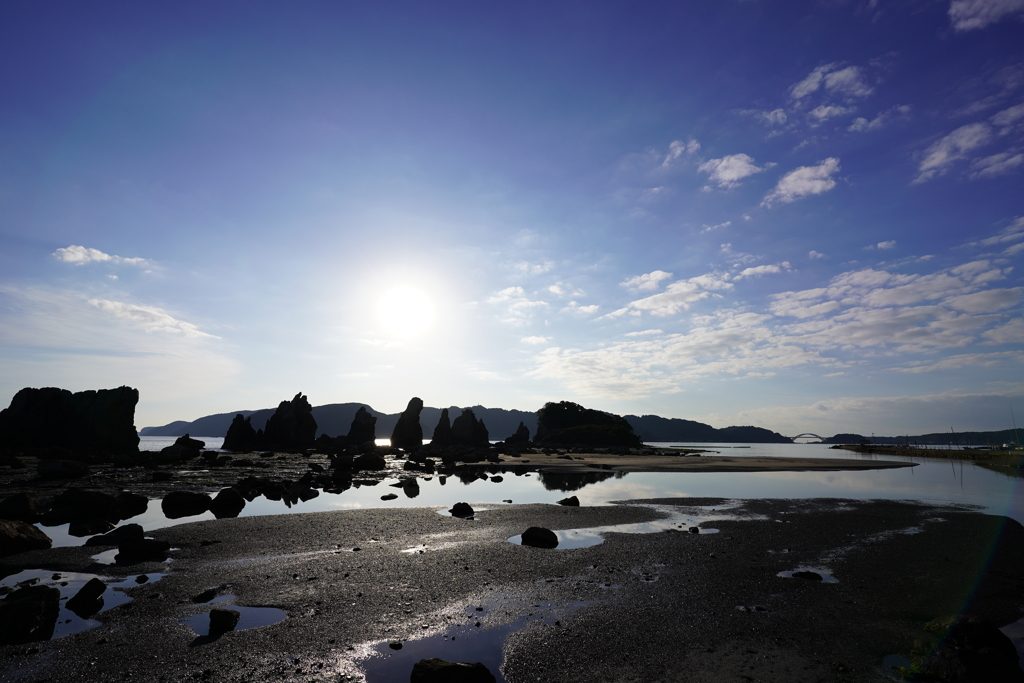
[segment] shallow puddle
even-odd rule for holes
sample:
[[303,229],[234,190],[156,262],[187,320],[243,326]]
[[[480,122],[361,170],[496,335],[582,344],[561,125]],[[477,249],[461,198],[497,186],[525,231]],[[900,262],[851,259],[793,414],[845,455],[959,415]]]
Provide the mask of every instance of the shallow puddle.
[[[791,578],[812,583],[839,583],[839,581],[821,568],[801,566],[793,570],[779,572],[775,575],[782,578]],[[820,580],[811,575],[819,576]]]
[[534,613],[507,624],[493,627],[476,626],[486,617],[486,610],[477,611],[473,608],[466,608],[466,618],[470,623],[449,628],[442,633],[415,640],[385,641],[372,645],[366,658],[359,662],[367,683],[389,683],[409,680],[415,664],[423,659],[437,658],[450,662],[482,663],[495,678],[497,683],[506,683],[501,668],[504,658],[504,645],[509,635],[524,628],[531,623],[540,623],[550,627],[556,623],[556,611],[560,615],[573,610],[585,603],[580,603],[558,610],[553,603],[543,603],[536,606]]
[[[94,574],[45,570],[25,570],[0,579],[0,586],[12,589],[27,586],[48,586],[59,589],[61,594],[59,611],[52,638],[55,639],[94,628],[102,624],[95,616],[132,600],[124,591],[142,584],[156,582],[163,578],[165,574],[152,572],[135,575],[122,579],[112,578]],[[68,608],[67,603],[87,582],[95,578],[103,581],[106,587],[99,599],[96,612],[83,617]]]
[[[269,607],[253,607],[231,604],[236,596],[229,594],[217,596],[204,604],[217,604],[223,609],[233,610],[240,613],[239,621],[233,630],[240,631],[272,625],[287,619],[287,613],[280,609]],[[210,615],[208,611],[185,618],[184,622],[200,637],[209,637]]]

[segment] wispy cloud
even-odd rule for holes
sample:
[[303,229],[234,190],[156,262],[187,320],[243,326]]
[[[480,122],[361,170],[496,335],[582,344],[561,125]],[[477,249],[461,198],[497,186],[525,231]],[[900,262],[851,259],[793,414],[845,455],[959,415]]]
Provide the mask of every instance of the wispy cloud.
[[151,265],[149,260],[142,258],[127,258],[108,254],[93,248],[87,248],[83,246],[72,245],[65,248],[58,248],[52,255],[61,261],[80,266],[92,263],[101,263],[122,264],[136,266],[147,267]]
[[200,331],[194,324],[175,318],[161,308],[126,303],[101,299],[89,299],[88,304],[116,318],[128,321],[140,327],[147,332],[168,332],[196,338],[202,337],[215,338],[219,337]]
[[839,69],[837,64],[833,63],[817,67],[802,80],[790,87],[790,97],[795,100],[800,100],[820,90],[850,98],[861,98],[871,94],[874,89],[867,83],[863,70],[856,66],[849,66]]
[[536,336],[529,336],[521,339],[521,342],[528,344],[535,345],[543,344],[549,342],[551,338],[550,337]]
[[736,280],[754,277],[758,277],[769,274],[775,274],[792,271],[792,265],[788,262],[783,262],[779,264],[769,264],[747,268],[736,275],[733,279]]
[[701,235],[718,229],[725,228],[731,226],[732,222],[730,221],[726,221],[721,223],[713,225],[704,224],[702,226]]
[[693,303],[712,296],[721,291],[730,289],[734,286],[728,281],[729,275],[721,273],[709,273],[704,275],[674,282],[668,285],[664,292],[631,302],[624,307],[603,316],[605,318],[613,318],[628,314],[638,316],[647,313],[662,317],[676,314],[690,307]]
[[834,188],[837,182],[830,176],[840,170],[839,158],[831,157],[824,160],[815,166],[802,166],[788,173],[780,179],[775,188],[767,194],[762,202],[762,206],[770,207],[777,203],[789,203],[805,197],[824,193]]
[[1004,18],[1024,15],[1024,0],[952,0],[948,12],[951,24],[957,31],[964,31],[981,29],[998,22]]
[[936,176],[946,173],[953,163],[966,157],[968,153],[987,144],[992,138],[992,129],[987,123],[972,123],[958,128],[933,144],[925,150],[923,158],[918,167],[919,172],[913,183],[924,182]]
[[620,286],[634,292],[645,291],[652,291],[658,289],[662,281],[672,277],[672,273],[667,272],[660,270],[655,271],[630,278],[620,283]]
[[818,260],[823,259],[828,257],[826,255],[815,250],[812,250],[808,253],[808,257],[812,260]]

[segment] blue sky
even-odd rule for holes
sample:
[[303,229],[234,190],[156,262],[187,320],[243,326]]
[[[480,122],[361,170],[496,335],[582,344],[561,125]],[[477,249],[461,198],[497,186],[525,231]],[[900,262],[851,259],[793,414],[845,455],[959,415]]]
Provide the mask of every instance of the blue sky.
[[0,397],[28,386],[139,387],[138,426],[272,405],[302,390],[314,404],[357,401],[394,413],[415,394],[434,406],[479,404],[532,411],[548,400],[571,400],[608,411],[765,426],[785,433],[855,431],[883,434],[1009,428],[1011,405],[1024,421],[1024,282],[1024,0],[584,3],[6,3],[0,14]]

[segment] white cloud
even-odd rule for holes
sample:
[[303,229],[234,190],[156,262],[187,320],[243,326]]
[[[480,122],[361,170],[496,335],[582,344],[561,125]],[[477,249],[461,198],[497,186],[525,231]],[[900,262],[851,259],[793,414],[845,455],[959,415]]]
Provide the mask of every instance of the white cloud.
[[976,247],[980,246],[987,247],[995,246],[1024,239],[1024,216],[1016,218],[1013,223],[1002,230],[996,235],[979,241],[969,243],[965,246],[972,247]]
[[980,29],[995,23],[1007,17],[1024,14],[1024,0],[952,0],[948,12],[951,23],[956,30],[961,31]]
[[984,177],[992,177],[1005,174],[1010,172],[1024,164],[1024,153],[1013,151],[1009,151],[981,158],[974,161],[971,167],[973,172],[969,175],[973,178]]
[[860,67],[850,66],[840,69],[834,63],[815,68],[808,76],[790,88],[790,95],[795,100],[799,100],[821,89],[851,98],[867,96],[873,92],[873,88],[867,84],[863,71]]
[[876,247],[880,250],[886,250],[894,248],[897,244],[896,240],[887,240],[889,241],[884,241],[877,243]]
[[812,260],[818,260],[823,259],[828,257],[824,254],[814,250],[812,250],[808,253],[808,257]]
[[187,337],[199,337],[218,338],[213,335],[202,332],[193,324],[175,318],[162,309],[156,307],[144,306],[100,299],[89,299],[88,304],[117,318],[129,321],[139,326],[147,332],[168,332],[181,334]]
[[549,342],[551,338],[550,337],[536,336],[529,336],[521,339],[521,342],[533,345],[543,344]]
[[[945,300],[944,304],[956,310],[972,313],[984,313],[996,311],[1012,307],[1024,300],[1024,287],[1004,289],[990,289],[974,293],[951,297]],[[1024,338],[1020,338],[1023,343]]]
[[631,337],[652,336],[664,334],[664,331],[660,329],[650,329],[646,330],[630,332],[625,334],[626,337]]
[[686,142],[676,140],[670,143],[668,152],[665,156],[661,166],[666,169],[679,159],[694,155],[700,150],[700,144],[692,138]]
[[874,119],[870,120],[863,117],[856,118],[847,130],[851,132],[865,132],[880,129],[886,124],[896,115],[905,117],[910,114],[911,108],[909,105],[899,105],[880,113]]
[[521,286],[512,286],[501,290],[488,298],[487,302],[493,305],[501,305],[505,311],[505,317],[501,318],[502,322],[518,325],[524,324],[532,314],[533,309],[550,306],[547,302],[529,299]]
[[620,283],[620,286],[634,292],[643,291],[652,291],[658,289],[661,281],[672,277],[672,273],[667,272],[660,270],[655,270],[650,273],[644,274],[630,278]]
[[702,225],[701,235],[721,228],[725,228],[731,226],[731,221],[727,221],[714,225],[710,225],[706,224]]
[[673,315],[688,308],[694,303],[709,297],[716,293],[734,287],[728,280],[728,274],[710,273],[699,276],[674,282],[668,285],[664,292],[631,302],[624,307],[602,317],[615,318],[626,314],[641,315],[646,312],[659,317]]
[[950,356],[936,362],[915,361],[902,368],[894,368],[895,372],[908,373],[918,373],[960,369],[965,367],[990,366],[1000,365],[1009,360],[1018,360],[1022,358],[1022,354],[1014,351],[980,354],[961,354]]
[[812,125],[818,125],[832,118],[845,115],[856,111],[852,108],[835,105],[818,105],[807,114],[814,119]]
[[930,146],[924,153],[924,157],[919,166],[919,173],[913,182],[920,183],[947,172],[950,166],[957,161],[966,157],[968,153],[987,144],[992,138],[992,129],[987,123],[974,123],[960,127]]
[[774,165],[770,163],[762,167],[755,166],[753,158],[746,154],[740,153],[717,159],[711,159],[704,162],[698,167],[699,171],[709,174],[709,180],[724,188],[732,188],[737,186],[742,179],[761,172]]
[[593,314],[599,310],[600,306],[595,304],[589,305],[582,305],[575,301],[571,301],[560,311],[568,313],[577,313],[587,315]]
[[151,263],[145,258],[128,258],[107,254],[99,250],[82,246],[71,245],[65,248],[58,248],[52,255],[63,262],[81,266],[90,263],[102,263],[123,264],[137,266],[147,266]]
[[1024,102],[1008,108],[999,112],[991,117],[992,123],[1001,128],[1000,133],[1002,135],[1008,134],[1016,123],[1024,119]]
[[538,274],[542,274],[549,271],[553,268],[554,263],[550,261],[542,262],[544,263],[533,264],[526,261],[522,261],[514,264],[514,269],[521,273],[533,275]]
[[786,123],[787,119],[787,114],[783,109],[778,108],[773,110],[759,110],[755,109],[745,110],[739,110],[739,113],[756,119],[768,127],[780,126]]
[[734,277],[736,280],[753,277],[758,277],[767,274],[777,274],[783,272],[790,272],[792,268],[789,262],[783,262],[779,264],[764,265],[753,267],[748,267]]
[[722,255],[728,258],[731,262],[731,267],[736,268],[742,265],[749,264],[764,257],[752,254],[733,250],[731,243],[725,243],[720,245],[720,251]]
[[836,183],[830,176],[840,170],[839,158],[830,157],[822,161],[816,166],[806,166],[800,167],[788,173],[780,179],[775,188],[767,194],[761,205],[769,207],[776,203],[789,203],[805,197],[824,193],[834,188]]
[[525,290],[520,286],[512,286],[499,291],[490,297],[488,299],[488,303],[499,303],[521,298],[525,296]]
[[984,332],[982,336],[986,339],[986,344],[1020,344],[1024,337],[1024,319],[1018,317],[1004,324]]
[[574,287],[564,282],[559,282],[548,287],[547,290],[557,296],[571,296],[576,297],[584,295],[585,291]]

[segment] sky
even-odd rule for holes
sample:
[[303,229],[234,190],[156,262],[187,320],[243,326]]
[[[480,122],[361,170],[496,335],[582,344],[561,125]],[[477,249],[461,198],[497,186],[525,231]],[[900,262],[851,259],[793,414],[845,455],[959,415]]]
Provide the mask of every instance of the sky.
[[548,401],[568,400],[619,414],[655,414],[723,426],[750,423],[787,434],[853,432],[887,435],[1010,428],[1024,413],[1024,0],[753,0],[621,2],[4,3],[0,17],[0,404],[24,387],[140,388],[137,427],[273,405],[302,391],[314,405],[358,401],[394,413],[416,395],[432,406],[469,405],[535,410]]

